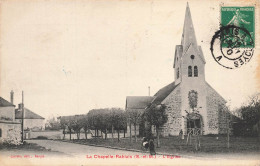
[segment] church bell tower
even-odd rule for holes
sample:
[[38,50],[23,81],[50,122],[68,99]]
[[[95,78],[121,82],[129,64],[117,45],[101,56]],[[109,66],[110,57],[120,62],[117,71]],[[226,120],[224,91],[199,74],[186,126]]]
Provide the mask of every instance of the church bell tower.
[[205,81],[205,73],[204,71],[205,61],[201,47],[197,45],[197,42],[193,25],[190,9],[188,3],[187,3],[184,23],[182,37],[181,41],[181,45],[176,45],[175,51],[175,55],[173,68],[175,69],[175,83],[177,84],[181,82],[192,81],[192,79],[197,80],[201,80]]

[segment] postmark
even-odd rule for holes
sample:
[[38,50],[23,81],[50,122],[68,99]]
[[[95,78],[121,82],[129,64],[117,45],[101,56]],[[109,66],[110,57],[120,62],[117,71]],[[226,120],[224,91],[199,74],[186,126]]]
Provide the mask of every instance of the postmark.
[[213,57],[216,62],[220,65],[228,69],[233,69],[238,68],[250,62],[254,52],[254,48],[255,44],[254,43],[255,34],[254,23],[254,7],[221,7],[221,28],[216,32],[212,38],[211,45],[210,49]]

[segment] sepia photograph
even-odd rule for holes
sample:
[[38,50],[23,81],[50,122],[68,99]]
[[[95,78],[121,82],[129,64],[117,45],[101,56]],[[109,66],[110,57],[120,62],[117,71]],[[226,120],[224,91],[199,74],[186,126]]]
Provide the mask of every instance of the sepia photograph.
[[243,0],[191,0],[187,1],[177,0],[6,0],[0,0],[0,165],[6,166],[25,165],[71,165],[75,166],[98,165],[260,165],[260,42],[260,11],[260,0]]

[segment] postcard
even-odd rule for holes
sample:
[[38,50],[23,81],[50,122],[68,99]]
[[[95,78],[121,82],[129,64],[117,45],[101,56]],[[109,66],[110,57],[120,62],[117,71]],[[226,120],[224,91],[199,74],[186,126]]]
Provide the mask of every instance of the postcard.
[[0,149],[0,165],[115,165],[259,165],[260,145],[260,27],[260,0],[243,1],[239,0],[191,0],[185,1],[175,0],[8,0],[0,0]]

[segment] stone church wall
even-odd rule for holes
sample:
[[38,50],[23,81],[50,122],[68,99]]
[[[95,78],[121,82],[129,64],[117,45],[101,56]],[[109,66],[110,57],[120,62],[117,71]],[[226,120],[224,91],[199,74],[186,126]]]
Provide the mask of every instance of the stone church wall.
[[225,127],[225,124],[223,120],[225,117],[222,116],[224,115],[221,111],[221,106],[223,106],[225,105],[225,101],[223,99],[214,89],[209,86],[207,88],[207,93],[208,91],[206,98],[207,112],[208,124],[207,122],[208,127],[208,131],[204,134],[219,134],[219,132],[223,132],[223,128]]
[[218,114],[219,120],[219,134],[223,134],[227,133],[227,123],[228,119],[230,116],[229,112],[225,111],[226,108],[225,107],[227,106],[219,105],[219,110]]
[[182,116],[181,115],[181,90],[180,86],[179,86],[162,102],[163,105],[164,103],[167,107],[166,111],[168,116],[168,120],[162,129],[162,134],[163,136],[167,136],[178,135],[181,129]]

